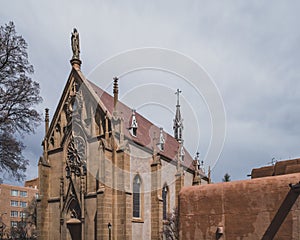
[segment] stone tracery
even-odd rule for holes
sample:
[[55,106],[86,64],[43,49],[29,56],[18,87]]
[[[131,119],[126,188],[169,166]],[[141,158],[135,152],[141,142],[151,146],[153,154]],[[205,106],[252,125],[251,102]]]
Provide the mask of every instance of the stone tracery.
[[67,169],[68,167],[67,173],[69,171],[74,172],[78,176],[82,174],[84,175],[86,172],[86,144],[84,140],[80,137],[77,136],[75,137],[72,136],[67,149]]

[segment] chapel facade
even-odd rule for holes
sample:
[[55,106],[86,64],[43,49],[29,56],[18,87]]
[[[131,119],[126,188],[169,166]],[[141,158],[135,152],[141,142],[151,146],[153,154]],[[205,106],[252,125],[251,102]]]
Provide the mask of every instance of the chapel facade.
[[208,179],[199,166],[198,158],[193,159],[183,145],[183,122],[180,111],[180,90],[177,91],[176,113],[173,124],[174,135],[172,136],[153,124],[137,112],[118,100],[118,78],[113,78],[113,97],[109,94],[85,78],[80,69],[81,65],[78,33],[75,28],[71,38],[73,55],[71,62],[72,69],[57,107],[50,124],[48,108],[45,115],[45,136],[43,142],[43,154],[38,163],[39,177],[39,193],[37,215],[38,239],[44,240],[57,239],[63,240],[124,239],[163,239],[164,221],[178,204],[178,196],[182,187],[208,183]]

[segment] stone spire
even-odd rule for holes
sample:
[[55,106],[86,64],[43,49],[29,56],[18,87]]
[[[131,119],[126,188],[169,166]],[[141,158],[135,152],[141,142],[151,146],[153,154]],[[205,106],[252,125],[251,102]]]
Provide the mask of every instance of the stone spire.
[[181,142],[183,139],[183,119],[181,117],[180,107],[179,96],[182,91],[181,92],[178,88],[175,94],[177,95],[177,96],[176,115],[175,116],[173,128],[174,132],[174,138],[179,142]]
[[43,149],[43,157],[40,158],[39,163],[43,164],[47,164],[48,154],[48,141],[47,134],[49,130],[49,110],[47,107],[45,110],[45,134],[44,139],[42,143]]

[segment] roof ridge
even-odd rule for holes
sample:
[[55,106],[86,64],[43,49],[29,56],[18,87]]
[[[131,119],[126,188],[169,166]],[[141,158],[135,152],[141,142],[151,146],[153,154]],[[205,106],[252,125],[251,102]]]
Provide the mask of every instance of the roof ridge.
[[[149,136],[150,132],[158,134],[155,136],[157,137],[159,136],[160,128],[155,124],[138,112],[136,112],[136,118],[139,125],[137,137],[130,135],[129,131],[125,131],[125,136],[133,140],[134,142],[150,149],[152,149],[153,143],[153,136]],[[159,154],[168,158],[168,159],[177,161],[177,157],[178,151],[180,144],[169,132],[164,131],[165,139],[165,146],[164,150],[159,152]],[[86,79],[88,83],[99,97],[107,111],[112,114],[114,106],[113,96],[91,81]],[[119,101],[118,104],[119,111],[123,114],[121,116],[124,120],[124,125],[127,130],[130,126],[130,119],[132,112],[132,108],[131,108],[121,101]],[[193,159],[189,152],[184,146],[184,148],[186,151],[184,163],[183,161],[184,166],[192,170],[193,170]],[[144,124],[139,124],[142,122]],[[143,133],[141,136],[141,131]]]

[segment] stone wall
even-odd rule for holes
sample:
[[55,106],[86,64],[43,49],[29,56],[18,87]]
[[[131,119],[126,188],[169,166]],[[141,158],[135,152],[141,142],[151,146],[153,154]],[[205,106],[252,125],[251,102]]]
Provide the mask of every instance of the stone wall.
[[[295,184],[299,182],[300,178],[300,173],[282,175],[260,178],[248,180],[197,186],[183,188],[180,194],[179,199],[180,205],[179,209],[180,221],[180,239],[188,240],[191,239],[204,240],[213,239],[232,240],[261,239],[278,210],[290,189],[289,184]],[[274,239],[300,239],[300,199],[299,197],[287,216]],[[223,234],[220,238],[216,238],[216,232],[218,227],[223,230]]]
[[[142,151],[138,146],[130,145],[131,158],[130,169],[131,176],[130,179],[130,191],[132,191],[132,185],[134,177],[138,174],[141,178],[142,182],[142,192],[143,196],[142,207],[142,219],[133,219],[132,226],[132,236],[137,239],[151,239],[151,211],[156,205],[152,205],[151,194],[151,170],[152,154]],[[175,187],[175,177],[177,170],[177,166],[173,163],[168,162],[161,160],[161,172],[159,173],[161,176],[160,186],[157,193],[161,197],[161,192],[164,185],[168,186],[168,204],[167,211],[172,212],[175,207],[176,198]],[[185,172],[184,177],[187,182],[184,184],[191,186],[193,179],[193,174],[189,172]]]
[[152,160],[152,156],[151,154],[141,150],[138,146],[130,145],[131,161],[130,168],[131,166],[130,173],[131,174],[130,181],[130,190],[132,193],[133,181],[134,177],[138,174],[140,176],[142,183],[141,187],[142,187],[141,191],[142,196],[141,209],[141,219],[133,219],[131,214],[132,228],[132,236],[134,236],[138,239],[144,239],[146,240],[151,238],[151,193],[150,195],[151,189],[151,174],[150,164]]

